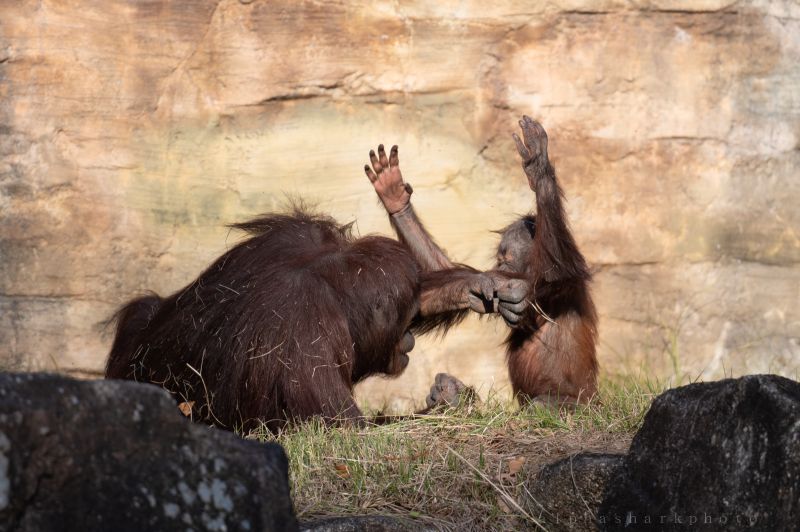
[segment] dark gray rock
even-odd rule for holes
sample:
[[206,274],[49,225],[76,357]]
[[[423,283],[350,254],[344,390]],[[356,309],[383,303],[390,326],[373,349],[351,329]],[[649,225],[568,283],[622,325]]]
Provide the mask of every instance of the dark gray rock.
[[543,524],[550,532],[563,531],[593,531],[597,529],[596,516],[602,500],[608,480],[622,461],[623,455],[616,454],[580,453],[550,464],[530,476],[526,482],[522,503],[527,512]]
[[760,375],[709,383],[693,384],[665,392],[655,400],[620,467],[612,477],[599,516],[600,528],[606,530],[762,530],[767,531],[800,530],[800,383],[781,377]]
[[78,381],[59,376],[40,374],[0,374],[0,531],[61,531],[228,530],[277,531],[298,529],[289,495],[287,458],[279,445],[244,441],[233,434],[199,425],[183,418],[172,399],[156,386],[119,381]]
[[358,516],[354,517],[341,517],[325,519],[302,523],[300,529],[304,532],[420,532],[436,530],[417,521],[384,516]]

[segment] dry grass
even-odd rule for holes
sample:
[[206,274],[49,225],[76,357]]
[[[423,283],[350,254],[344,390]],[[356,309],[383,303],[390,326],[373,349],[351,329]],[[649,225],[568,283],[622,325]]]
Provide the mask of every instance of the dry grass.
[[661,391],[661,386],[634,382],[618,383],[606,382],[601,387],[600,401],[572,412],[558,412],[535,406],[521,410],[514,404],[491,398],[481,404],[437,415],[400,421],[386,426],[354,427],[327,427],[316,420],[290,429],[276,436],[260,431],[252,436],[281,443],[289,456],[294,504],[299,519],[306,520],[335,515],[386,515],[417,520],[420,525],[443,530],[485,530],[537,528],[536,520],[518,504],[525,489],[524,480],[545,464],[581,451],[624,452],[654,396]]

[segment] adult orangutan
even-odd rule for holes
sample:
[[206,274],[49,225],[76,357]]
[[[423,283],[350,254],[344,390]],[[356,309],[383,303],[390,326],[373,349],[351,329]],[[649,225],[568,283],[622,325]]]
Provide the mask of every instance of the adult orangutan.
[[[523,302],[498,307],[499,312],[512,328],[506,340],[508,370],[514,393],[521,403],[532,400],[558,403],[587,401],[595,394],[598,366],[596,356],[597,317],[589,288],[591,273],[570,232],[562,204],[563,195],[547,153],[547,136],[543,127],[525,115],[519,123],[524,140],[513,134],[528,182],[536,197],[536,215],[526,214],[503,230],[494,272],[486,272],[491,276],[501,273],[528,281],[528,292]],[[412,251],[419,262],[429,269],[449,269],[453,265],[423,227],[410,203],[411,186],[404,182],[399,167],[398,147],[394,145],[388,158],[381,144],[377,153],[370,151],[371,168],[367,164],[365,171],[389,215],[391,222],[399,237]],[[502,286],[503,280],[495,277],[496,286]]]
[[[225,253],[194,281],[169,297],[147,296],[131,301],[117,313],[117,331],[107,363],[106,378],[129,379],[161,385],[179,401],[192,406],[193,417],[222,427],[248,430],[263,420],[274,431],[286,421],[320,416],[328,420],[364,420],[352,396],[353,385],[371,374],[398,375],[406,368],[414,342],[413,331],[452,326],[471,309],[482,313],[491,310],[493,297],[516,309],[526,292],[515,285],[496,286],[493,277],[462,266],[434,272],[423,272],[406,246],[392,239],[375,236],[354,239],[349,225],[340,225],[330,218],[296,209],[292,214],[271,214],[233,227],[247,231],[251,236]],[[431,407],[442,401],[440,394],[449,384],[439,379],[431,389]]]

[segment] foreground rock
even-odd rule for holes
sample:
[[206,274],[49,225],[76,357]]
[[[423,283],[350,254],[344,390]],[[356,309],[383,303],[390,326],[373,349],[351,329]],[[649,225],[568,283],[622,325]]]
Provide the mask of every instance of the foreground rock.
[[527,512],[538,520],[551,532],[562,531],[593,531],[597,530],[596,519],[597,513],[602,501],[608,480],[623,460],[623,455],[592,453],[581,453],[553,463],[541,469],[527,481],[523,504]]
[[234,435],[187,422],[166,393],[153,386],[121,381],[81,382],[57,376],[38,374],[0,374],[0,531],[97,530],[130,531],[153,530],[229,530],[278,531],[298,529],[289,495],[287,458],[279,445],[244,441]]
[[796,530],[800,521],[800,383],[776,376],[749,376],[740,379],[690,385],[665,392],[655,400],[623,463],[612,477],[598,517],[602,530],[636,530],[640,529],[675,530],[695,529],[708,530]]

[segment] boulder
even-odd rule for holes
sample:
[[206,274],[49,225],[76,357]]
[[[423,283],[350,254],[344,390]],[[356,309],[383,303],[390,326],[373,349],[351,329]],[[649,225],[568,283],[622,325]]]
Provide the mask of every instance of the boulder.
[[800,383],[779,376],[755,375],[733,380],[694,384],[667,391],[655,400],[621,465],[612,476],[597,519],[602,530],[683,530],[687,528],[718,531],[761,530],[797,530],[800,519]]
[[592,453],[587,452],[574,455],[548,465],[529,477],[522,503],[527,512],[538,520],[551,532],[562,531],[593,531],[597,528],[595,522],[597,513],[603,498],[607,482],[622,461],[624,455],[614,454]]
[[48,374],[0,374],[0,531],[31,531],[68,530],[84,531],[201,530],[281,531],[298,529],[289,493],[287,456],[279,445],[244,441],[233,434],[195,424],[184,418],[167,393],[152,385],[123,381],[79,381]]

